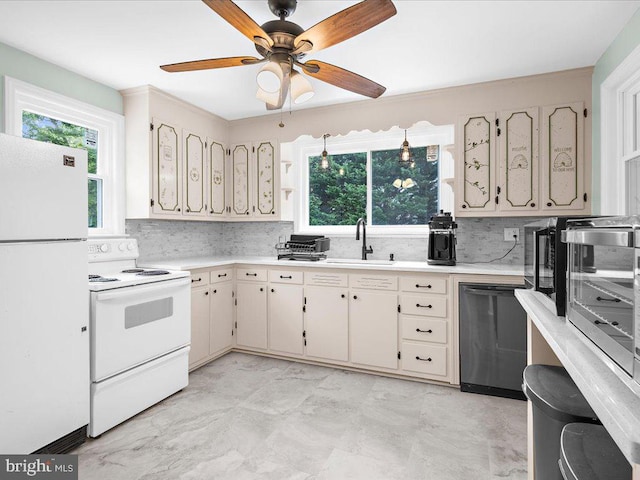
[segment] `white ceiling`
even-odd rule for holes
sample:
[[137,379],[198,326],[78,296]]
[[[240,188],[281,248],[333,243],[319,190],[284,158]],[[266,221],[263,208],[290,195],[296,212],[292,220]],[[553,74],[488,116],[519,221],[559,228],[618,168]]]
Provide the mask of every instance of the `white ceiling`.
[[[452,1],[394,0],[398,15],[356,37],[306,57],[328,62],[358,73],[386,86],[386,96],[594,65],[640,5],[640,0],[532,1]],[[257,56],[252,43],[198,0],[43,0],[2,0],[0,4],[0,42],[10,45],[119,90],[149,84],[229,120],[266,114],[265,105],[255,98],[257,65],[186,73],[165,73],[157,67],[162,64],[209,58],[249,55]],[[297,10],[290,19],[305,29],[356,2],[337,0],[299,0]],[[293,109],[307,108],[366,99],[311,78],[316,94],[310,101]],[[259,24],[274,19],[265,0],[238,0],[237,4]]]

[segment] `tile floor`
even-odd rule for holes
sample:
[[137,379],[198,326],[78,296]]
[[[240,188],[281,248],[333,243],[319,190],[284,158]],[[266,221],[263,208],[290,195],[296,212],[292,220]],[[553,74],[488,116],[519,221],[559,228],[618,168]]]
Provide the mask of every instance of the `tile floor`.
[[526,402],[465,393],[456,389],[237,353],[231,353],[192,373],[187,388],[94,440],[90,440],[73,453],[79,454],[80,480],[272,479],[276,480],[299,479],[331,480],[362,479],[443,480],[526,479]]

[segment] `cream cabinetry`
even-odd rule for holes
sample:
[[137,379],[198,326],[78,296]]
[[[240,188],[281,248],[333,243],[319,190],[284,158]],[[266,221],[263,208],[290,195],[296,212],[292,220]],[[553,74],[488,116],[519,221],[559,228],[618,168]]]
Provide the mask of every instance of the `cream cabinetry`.
[[201,365],[232,348],[233,330],[233,269],[207,269],[195,270],[191,272],[191,282],[192,286],[191,299],[191,347],[189,357],[189,368],[193,369]]
[[310,285],[305,287],[304,293],[305,297],[305,304],[304,323],[306,356],[324,360],[347,362],[349,358],[349,292],[347,288],[340,287]]
[[266,350],[268,346],[267,337],[267,318],[268,314],[267,305],[267,273],[266,269],[238,268],[236,272],[238,280],[236,284],[236,346],[243,348],[262,350]]
[[455,178],[455,212],[457,216],[532,215],[590,213],[590,196],[587,191],[590,159],[585,158],[584,131],[585,111],[582,102],[525,108],[469,115],[459,119],[457,135],[459,139]]
[[400,362],[402,371],[409,375],[416,374],[428,379],[451,382],[455,364],[452,346],[452,294],[449,275],[422,275],[401,277],[401,291],[399,295],[400,315]]
[[276,271],[270,270],[269,275],[268,315],[269,333],[269,350],[274,352],[301,356],[304,352],[303,323],[303,273],[296,271]]
[[240,143],[230,146],[231,172],[231,201],[227,211],[232,218],[240,218],[244,220],[259,219],[277,219],[279,214],[280,194],[280,162],[278,152],[277,143],[273,141],[261,141]]

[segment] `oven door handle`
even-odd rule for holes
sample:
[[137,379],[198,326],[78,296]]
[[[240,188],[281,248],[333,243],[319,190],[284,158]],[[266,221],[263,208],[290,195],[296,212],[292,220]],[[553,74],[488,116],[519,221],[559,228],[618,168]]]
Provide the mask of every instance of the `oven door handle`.
[[184,278],[159,282],[155,282],[150,284],[126,287],[105,292],[97,292],[96,297],[96,301],[101,301],[118,300],[130,297],[143,295],[146,293],[160,293],[168,290],[172,290],[181,286],[187,286],[190,284],[190,280],[189,276]]

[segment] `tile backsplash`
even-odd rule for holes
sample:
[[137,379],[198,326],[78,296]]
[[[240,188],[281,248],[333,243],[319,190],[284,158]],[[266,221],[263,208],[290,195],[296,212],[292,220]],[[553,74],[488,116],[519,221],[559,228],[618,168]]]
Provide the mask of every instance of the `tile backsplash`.
[[[255,256],[275,256],[275,244],[282,238],[288,238],[294,231],[293,222],[227,222],[223,223],[159,220],[126,220],[126,233],[137,239],[139,243],[141,261],[206,255]],[[521,265],[523,260],[523,226],[538,219],[530,217],[506,217],[502,218],[458,218],[457,245],[457,261],[461,263],[481,263],[493,261],[500,264]],[[427,237],[394,237],[369,235],[367,239],[374,252],[369,258],[388,259],[391,252],[397,261],[425,261],[427,257]],[[331,236],[330,258],[361,258],[361,242],[355,240],[355,225],[354,236]],[[520,240],[517,246],[502,259],[514,244],[503,240],[503,228],[519,228]]]

